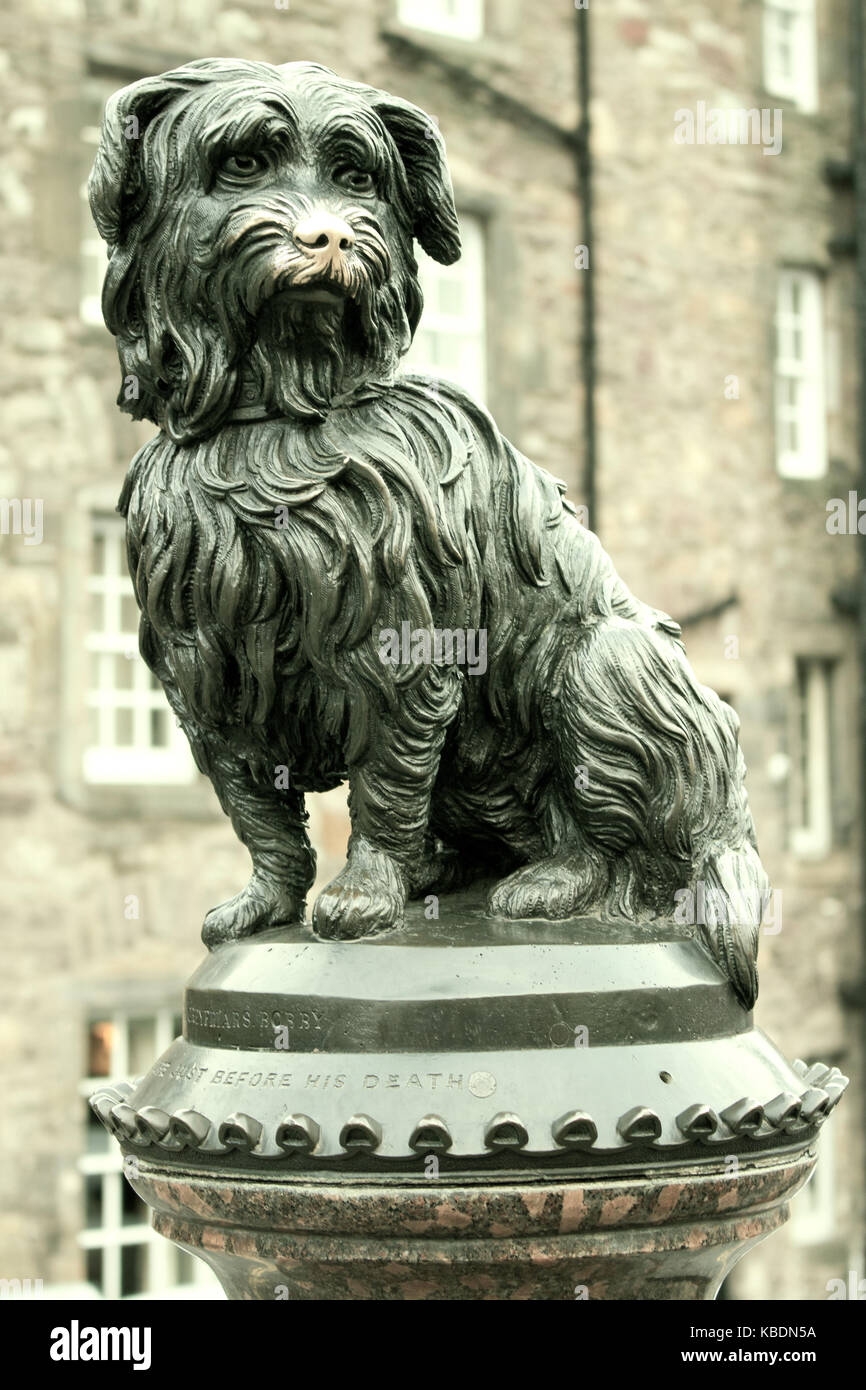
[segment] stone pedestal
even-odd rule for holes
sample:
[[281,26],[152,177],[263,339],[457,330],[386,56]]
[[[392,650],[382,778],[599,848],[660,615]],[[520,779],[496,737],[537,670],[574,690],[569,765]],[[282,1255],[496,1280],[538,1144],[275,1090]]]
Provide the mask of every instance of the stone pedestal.
[[308,928],[280,928],[207,957],[186,988],[183,1035],[132,1088],[108,1088],[94,1097],[94,1108],[122,1144],[130,1180],[154,1213],[155,1229],[211,1264],[232,1299],[712,1298],[737,1258],[786,1220],[788,1200],[812,1171],[818,1129],[845,1087],[835,1068],[789,1065],[737,1002],[728,983],[684,927],[577,919],[563,924],[485,919],[480,895],[455,895],[441,900],[439,920],[431,922],[413,905],[404,930],[358,943],[321,943]]

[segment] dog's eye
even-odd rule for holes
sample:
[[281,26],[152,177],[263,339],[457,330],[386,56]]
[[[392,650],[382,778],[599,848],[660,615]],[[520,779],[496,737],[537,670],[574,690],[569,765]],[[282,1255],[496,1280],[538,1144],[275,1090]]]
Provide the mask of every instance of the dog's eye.
[[258,156],[251,154],[236,154],[228,157],[222,163],[220,172],[229,176],[245,178],[260,173],[266,162]]
[[367,171],[349,166],[341,166],[335,170],[333,177],[335,182],[355,193],[363,193],[372,192],[375,187],[375,181],[373,175]]

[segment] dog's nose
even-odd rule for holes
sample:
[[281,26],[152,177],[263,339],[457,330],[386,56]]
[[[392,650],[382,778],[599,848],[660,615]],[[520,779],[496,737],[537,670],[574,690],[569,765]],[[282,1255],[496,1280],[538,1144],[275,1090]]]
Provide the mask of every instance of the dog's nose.
[[306,250],[328,250],[331,257],[351,249],[355,243],[355,235],[349,224],[337,216],[324,212],[315,212],[295,226],[293,236],[295,242]]

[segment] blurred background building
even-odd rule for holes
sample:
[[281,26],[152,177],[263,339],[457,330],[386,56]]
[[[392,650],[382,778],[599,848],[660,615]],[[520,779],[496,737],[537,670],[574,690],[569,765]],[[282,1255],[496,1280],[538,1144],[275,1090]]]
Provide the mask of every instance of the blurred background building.
[[[206,1271],[153,1235],[102,1129],[89,1120],[85,1097],[98,1078],[137,1076],[177,1032],[182,984],[201,955],[201,918],[245,881],[248,864],[140,658],[116,500],[129,457],[151,432],[116,411],[119,371],[98,307],[105,255],[83,197],[104,101],[114,88],[198,56],[227,55],[278,62],[306,58],[415,100],[436,119],[446,139],[465,238],[465,258],[449,271],[424,263],[427,307],[412,366],[457,378],[483,398],[519,449],[566,481],[636,594],[680,618],[696,670],[738,709],[763,857],[778,891],[763,938],[759,1021],[789,1055],[838,1063],[856,1086],[823,1134],[821,1162],[788,1227],[747,1257],[725,1289],[726,1297],[823,1299],[829,1280],[863,1276],[862,963],[860,945],[857,541],[857,291],[851,163],[856,90],[849,0],[666,0],[367,0],[9,0],[0,19],[4,79],[0,125],[0,226],[5,262],[0,381],[0,844],[4,964],[0,981],[0,1277],[90,1287],[96,1296],[203,1296],[215,1292]],[[337,794],[311,799],[321,882],[336,873],[346,849],[344,800]],[[831,499],[842,499],[845,524],[828,525]]]

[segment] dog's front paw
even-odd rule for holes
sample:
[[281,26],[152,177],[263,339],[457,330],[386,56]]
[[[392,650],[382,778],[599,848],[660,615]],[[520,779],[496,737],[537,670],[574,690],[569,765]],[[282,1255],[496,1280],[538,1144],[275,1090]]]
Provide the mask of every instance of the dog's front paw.
[[354,841],[348,862],[340,873],[319,895],[313,910],[313,926],[318,936],[329,939],[355,939],[380,932],[401,924],[406,896],[406,888],[399,870],[390,856],[362,841]]
[[202,930],[202,941],[211,950],[228,941],[248,937],[273,926],[303,922],[305,903],[289,892],[275,885],[260,879],[254,874],[245,888],[229,900],[213,908],[207,913]]
[[584,911],[593,893],[592,877],[576,856],[553,856],[521,868],[501,881],[491,892],[488,903],[488,910],[491,915],[513,919],[564,919]]

